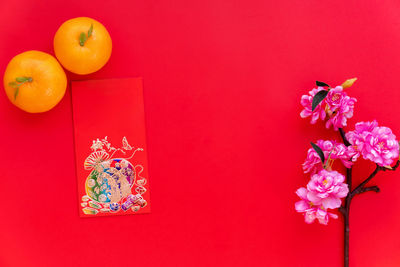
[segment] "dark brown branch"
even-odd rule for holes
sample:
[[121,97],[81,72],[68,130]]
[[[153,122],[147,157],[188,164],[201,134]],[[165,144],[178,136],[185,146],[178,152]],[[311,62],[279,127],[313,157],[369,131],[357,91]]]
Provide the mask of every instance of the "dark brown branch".
[[341,128],[339,128],[339,131],[344,143],[346,146],[350,146],[351,145],[347,139],[345,135],[345,133],[343,129]]
[[383,167],[378,165],[376,165],[376,169],[372,172],[368,178],[366,179],[359,185],[350,193],[351,198],[355,196],[354,195],[362,193],[368,191],[373,191],[378,192],[380,191],[378,187],[378,191],[372,189],[366,190],[364,189],[366,189],[365,185],[373,178],[374,178],[379,171],[394,171],[398,168],[400,164],[400,160],[398,160],[394,166],[390,168]]
[[394,171],[398,168],[400,164],[400,160],[398,160],[394,166],[390,168],[381,167],[381,170],[384,171]]
[[375,170],[371,173],[367,179],[366,179],[361,183],[349,194],[351,198],[355,195],[361,193],[361,192],[363,188],[372,178],[376,176],[376,175],[381,169],[382,168],[378,165],[377,164]]
[[[349,225],[350,205],[353,197],[357,194],[359,194],[370,191],[380,192],[379,186],[375,186],[365,187],[365,185],[380,171],[394,171],[398,168],[400,164],[400,160],[398,160],[394,166],[390,168],[382,167],[376,164],[376,169],[360,184],[352,191],[352,168],[346,168],[346,181],[348,185],[349,191],[347,196],[344,201],[344,203],[339,209],[343,216],[344,222],[344,266],[349,267],[349,234],[350,230]],[[351,145],[347,139],[344,130],[341,128],[338,129],[345,145],[350,146]]]
[[345,215],[346,209],[343,205],[339,207],[339,211],[343,214],[341,215]]
[[[350,206],[352,198],[351,194],[349,193],[345,199],[345,204],[340,209],[343,215],[344,221],[344,265],[345,267],[349,267],[349,232],[350,234],[349,222]],[[346,181],[348,185],[349,191],[351,191],[352,185],[352,168],[347,168],[346,171]]]
[[[342,214],[344,219],[344,265],[345,267],[349,267],[349,230],[350,232],[349,223],[349,218],[350,206],[352,198],[351,194],[350,192],[345,199],[344,204],[339,209],[339,210]],[[349,190],[351,193],[352,186],[352,168],[347,168],[346,171],[346,181],[348,185]],[[347,147],[351,145],[347,139],[344,130],[341,128],[339,128],[339,131],[344,143]]]
[[366,192],[370,191],[374,191],[374,192],[378,193],[380,192],[380,188],[377,186],[373,186],[369,187],[365,187],[361,189],[360,194]]

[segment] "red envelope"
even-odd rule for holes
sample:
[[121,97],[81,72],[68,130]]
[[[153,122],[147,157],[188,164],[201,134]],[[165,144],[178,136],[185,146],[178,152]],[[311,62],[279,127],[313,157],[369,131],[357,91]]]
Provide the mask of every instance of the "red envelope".
[[72,100],[75,140],[76,168],[78,184],[79,212],[81,217],[91,217],[146,213],[150,212],[150,207],[145,126],[142,81],[141,77],[124,79],[95,80],[72,82]]

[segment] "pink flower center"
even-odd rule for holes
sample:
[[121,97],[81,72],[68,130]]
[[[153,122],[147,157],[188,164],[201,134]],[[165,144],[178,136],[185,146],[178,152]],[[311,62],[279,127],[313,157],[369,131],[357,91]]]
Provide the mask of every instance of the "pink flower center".
[[337,93],[332,96],[332,101],[336,101],[340,98],[340,94]]
[[326,104],[325,109],[325,113],[329,115],[329,117],[332,113],[332,111],[330,109],[328,104]]
[[384,142],[380,141],[382,142],[380,142],[377,144],[380,149],[382,149],[386,148]]
[[326,186],[328,182],[326,178],[323,182],[323,185]]

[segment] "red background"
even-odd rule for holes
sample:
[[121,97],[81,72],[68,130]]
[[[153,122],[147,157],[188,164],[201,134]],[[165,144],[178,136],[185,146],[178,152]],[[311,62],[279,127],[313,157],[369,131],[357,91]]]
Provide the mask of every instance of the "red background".
[[[6,1],[0,2],[0,73],[4,72],[7,63],[15,55],[26,50],[37,49],[53,54],[52,41],[54,34],[63,21],[76,16],[89,16],[99,20],[108,28],[113,40],[113,53],[107,65],[95,74],[82,77],[67,74],[72,79],[143,77],[151,190],[152,214],[81,219],[78,214],[70,94],[69,90],[60,104],[50,112],[37,115],[27,114],[13,107],[6,98],[4,91],[0,93],[1,168],[0,266],[337,266],[342,266],[342,218],[332,222],[328,226],[304,224],[302,216],[294,212],[295,189],[307,183],[308,178],[300,169],[311,140],[338,136],[324,129],[323,125],[311,126],[307,120],[300,120],[300,96],[312,88],[316,79],[335,85],[355,75],[360,80],[348,92],[358,99],[355,116],[349,122],[350,130],[356,121],[377,119],[382,124],[390,127],[400,136],[399,74],[400,66],[400,2],[396,0],[330,1],[222,1],[218,0],[130,1]],[[369,192],[353,200],[351,215],[351,266],[400,266],[400,230],[400,177],[398,173],[381,173],[374,181],[381,186],[382,193]],[[365,176],[373,169],[373,164],[364,163],[355,167],[355,179]]]

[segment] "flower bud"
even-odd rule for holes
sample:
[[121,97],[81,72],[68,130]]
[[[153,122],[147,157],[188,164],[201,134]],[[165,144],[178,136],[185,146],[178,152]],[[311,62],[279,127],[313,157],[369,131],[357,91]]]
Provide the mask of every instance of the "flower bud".
[[351,87],[357,79],[358,78],[353,78],[351,79],[346,80],[342,85],[341,85],[343,89],[345,89]]

